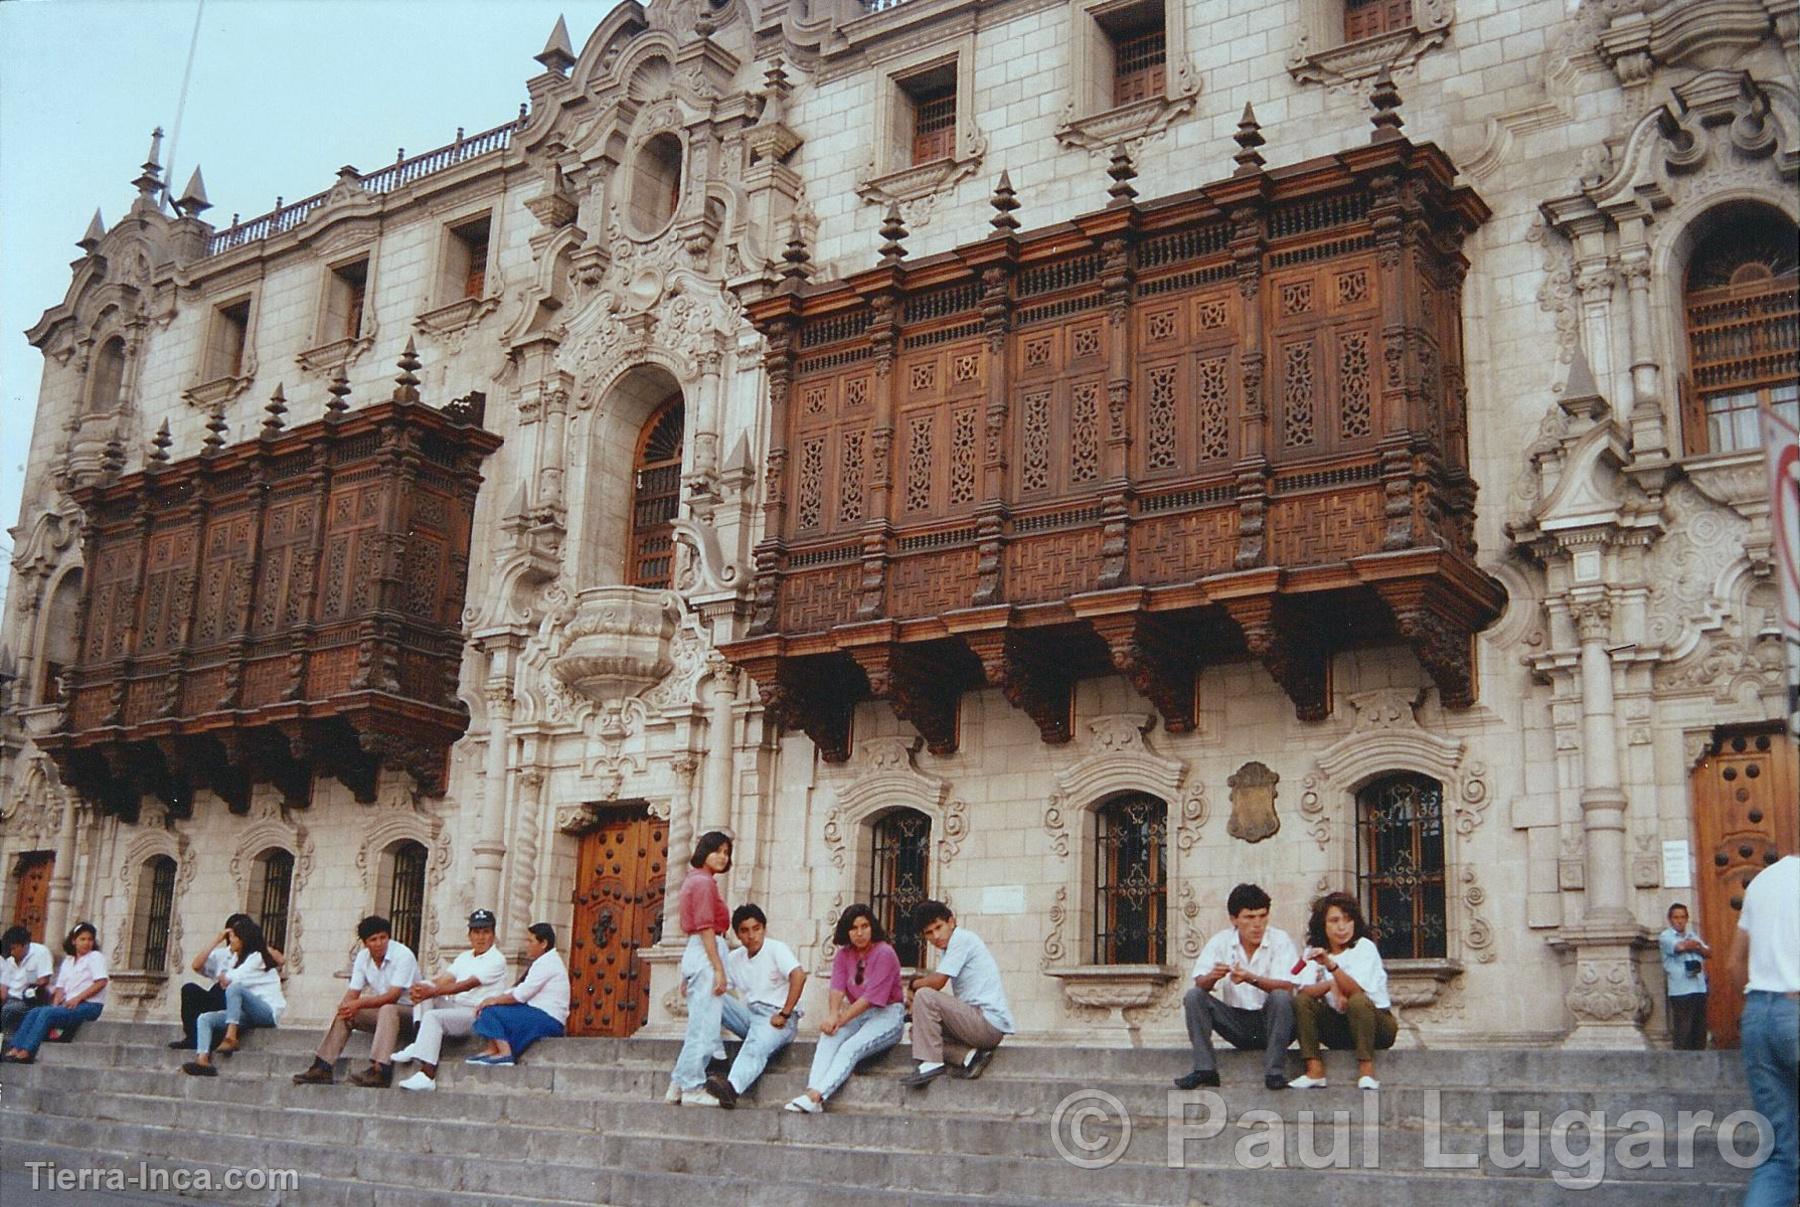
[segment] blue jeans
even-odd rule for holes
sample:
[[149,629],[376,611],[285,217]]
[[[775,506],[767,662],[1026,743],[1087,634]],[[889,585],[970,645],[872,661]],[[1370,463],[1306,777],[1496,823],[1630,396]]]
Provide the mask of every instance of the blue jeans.
[[1797,1181],[1800,1177],[1800,998],[1765,991],[1749,991],[1746,996],[1740,1027],[1742,1056],[1754,1106],[1771,1123],[1774,1147],[1767,1161],[1756,1170],[1746,1192],[1744,1207],[1788,1207],[1795,1202]]
[[[719,1046],[725,996],[713,994],[714,972],[699,935],[690,935],[681,965],[688,1011],[684,1043],[672,1073],[672,1080],[682,1090],[698,1089],[704,1084],[707,1063]],[[722,966],[725,954],[723,939],[715,937]]]
[[770,1007],[760,1003],[747,1005],[729,994],[722,1001],[723,1027],[745,1040],[731,1067],[728,1079],[733,1089],[742,1094],[761,1076],[772,1056],[792,1042],[796,1036],[799,1020],[797,1016],[790,1016],[785,1027],[778,1030],[769,1023],[775,1011]]
[[73,1008],[62,1006],[45,1006],[35,1008],[25,1015],[11,1041],[12,1046],[34,1056],[52,1028],[66,1027],[73,1023],[93,1021],[100,1017],[104,1004],[85,1001]]
[[241,1028],[276,1027],[276,1020],[272,1009],[263,999],[232,984],[225,989],[226,1010],[202,1013],[196,1020],[196,1035],[195,1052],[204,1054],[212,1051],[214,1031],[233,1024]]
[[807,1083],[808,1088],[819,1092],[822,1098],[828,1098],[841,1087],[861,1061],[894,1047],[900,1040],[905,1020],[905,1005],[897,1002],[886,1006],[867,1009],[829,1036],[822,1034],[818,1041]]
[[477,1015],[471,1027],[473,1034],[487,1039],[506,1042],[515,1060],[539,1039],[565,1035],[564,1025],[538,1007],[520,1003],[487,1007]]

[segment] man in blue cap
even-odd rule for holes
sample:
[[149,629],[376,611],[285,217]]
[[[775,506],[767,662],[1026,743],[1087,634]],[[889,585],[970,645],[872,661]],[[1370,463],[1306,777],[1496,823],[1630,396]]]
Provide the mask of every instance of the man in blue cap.
[[430,981],[421,980],[411,987],[417,1031],[413,1044],[393,1055],[394,1063],[419,1062],[420,1070],[398,1084],[402,1090],[433,1091],[443,1037],[470,1035],[477,1005],[503,990],[507,971],[506,959],[495,943],[496,916],[487,909],[477,909],[468,917],[469,950],[456,957],[448,970]]

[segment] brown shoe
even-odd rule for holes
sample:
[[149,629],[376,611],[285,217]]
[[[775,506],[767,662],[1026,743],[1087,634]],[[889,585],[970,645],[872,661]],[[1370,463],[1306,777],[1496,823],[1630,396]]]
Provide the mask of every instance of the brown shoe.
[[309,1084],[330,1085],[334,1082],[332,1068],[321,1061],[315,1061],[312,1067],[301,1073],[294,1075],[292,1079],[293,1083],[299,1085]]
[[392,1068],[371,1064],[368,1068],[347,1078],[350,1084],[366,1088],[385,1088],[391,1085]]
[[216,1045],[213,1051],[216,1056],[228,1056],[240,1049],[240,1045],[238,1041],[227,1039]]

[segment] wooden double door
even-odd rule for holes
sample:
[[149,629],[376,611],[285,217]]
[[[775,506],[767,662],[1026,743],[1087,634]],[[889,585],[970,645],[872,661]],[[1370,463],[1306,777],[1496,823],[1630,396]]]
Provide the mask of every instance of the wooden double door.
[[648,1020],[650,976],[640,951],[660,941],[665,894],[667,843],[667,824],[642,809],[625,808],[604,816],[599,826],[582,835],[574,897],[573,933],[569,951],[572,998],[567,1033],[573,1036],[630,1036]]
[[1791,736],[1776,727],[1760,730],[1722,730],[1690,777],[1698,864],[1696,926],[1714,952],[1708,963],[1708,1027],[1716,1047],[1737,1047],[1744,986],[1731,977],[1728,965],[1745,891],[1755,875],[1786,852],[1795,850],[1800,831],[1800,749]]
[[11,915],[5,925],[23,925],[30,931],[32,940],[36,942],[46,942],[45,931],[49,890],[54,863],[54,852],[41,851],[22,854],[15,868],[16,892]]

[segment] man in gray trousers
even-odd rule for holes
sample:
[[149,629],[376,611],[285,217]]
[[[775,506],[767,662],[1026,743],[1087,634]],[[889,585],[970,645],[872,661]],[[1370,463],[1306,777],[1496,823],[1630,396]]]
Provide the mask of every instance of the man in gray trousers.
[[1241,1050],[1261,1048],[1265,1051],[1265,1086],[1273,1091],[1286,1087],[1285,1052],[1295,1036],[1294,969],[1300,955],[1288,934],[1269,925],[1271,898],[1256,884],[1240,884],[1231,891],[1227,905],[1232,925],[1214,935],[1201,951],[1193,970],[1194,986],[1185,993],[1184,1002],[1187,1026],[1193,1052],[1193,1071],[1174,1080],[1176,1087],[1186,1090],[1220,1084],[1213,1042],[1214,1032]]

